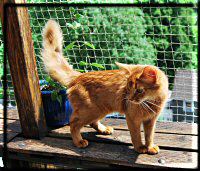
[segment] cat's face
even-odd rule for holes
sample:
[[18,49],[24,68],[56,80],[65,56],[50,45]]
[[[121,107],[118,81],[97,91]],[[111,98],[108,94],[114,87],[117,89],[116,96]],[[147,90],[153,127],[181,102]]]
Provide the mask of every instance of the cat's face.
[[142,68],[137,68],[130,77],[127,84],[128,94],[128,100],[136,104],[139,104],[146,100],[151,100],[155,98],[158,93],[160,86],[158,82],[158,74],[156,70],[150,66],[147,66]]

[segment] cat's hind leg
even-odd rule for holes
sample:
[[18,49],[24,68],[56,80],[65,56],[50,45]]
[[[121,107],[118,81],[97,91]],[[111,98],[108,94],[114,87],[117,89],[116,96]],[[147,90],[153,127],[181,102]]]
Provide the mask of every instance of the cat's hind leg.
[[[97,123],[94,121],[97,121],[99,116],[100,111],[97,110],[97,108],[91,108],[87,107],[87,110],[83,110],[86,108],[80,109],[74,109],[74,111],[71,116],[70,121],[70,130],[74,145],[80,148],[84,148],[88,146],[88,142],[87,140],[82,138],[80,131],[84,126],[93,123]],[[96,128],[100,128],[97,130],[100,130],[104,132],[106,134],[111,134],[111,131],[113,131],[110,127],[106,127],[99,122],[100,123],[96,124]],[[95,113],[96,115],[92,114]],[[100,126],[101,124],[101,128]],[[105,129],[103,128],[105,127]]]
[[109,126],[106,126],[101,123],[100,123],[99,119],[98,121],[91,123],[90,126],[95,129],[98,133],[106,135],[109,135],[113,133],[113,128]]
[[80,131],[80,130],[85,124],[86,123],[82,123],[79,118],[75,117],[73,117],[73,114],[70,121],[70,130],[73,142],[75,146],[80,148],[84,148],[88,146],[88,142],[87,140],[82,138]]

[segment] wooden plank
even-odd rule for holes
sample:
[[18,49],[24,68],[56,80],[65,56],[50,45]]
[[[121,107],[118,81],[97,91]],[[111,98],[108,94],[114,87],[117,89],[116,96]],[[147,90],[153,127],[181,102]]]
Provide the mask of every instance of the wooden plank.
[[[156,130],[154,131],[158,132],[171,133],[183,134],[198,135],[198,125],[195,123],[190,123],[172,122],[161,122],[157,121],[156,126]],[[112,126],[116,129],[128,130],[127,124],[125,119],[120,119],[104,118],[103,120],[102,118],[102,123],[106,125]]]
[[[155,135],[154,142],[161,147],[166,148],[186,149],[191,150],[197,150],[197,141],[198,137],[197,136],[187,135],[171,134],[159,133],[155,133]],[[111,135],[102,135],[97,133],[93,128],[85,127],[81,130],[83,137],[91,141],[108,143],[119,144],[127,144],[131,145],[131,139],[129,131],[123,130],[114,130],[113,134]],[[56,129],[50,131],[48,135],[52,137],[60,137],[71,138],[70,129],[69,125],[64,127]],[[142,139],[144,143],[144,134],[142,131]]]
[[[3,131],[0,130],[0,156],[2,156],[3,150],[4,141],[3,136]],[[7,135],[7,142],[8,142],[19,134],[20,133],[12,132],[8,132]]]
[[[14,132],[21,133],[21,126],[19,120],[7,120],[7,131],[10,132]],[[3,131],[3,119],[0,119],[0,131]]]
[[[37,138],[41,138],[45,136],[47,130],[46,125],[44,114],[40,89],[39,83],[39,79],[36,66],[36,61],[35,57],[31,31],[28,10],[26,7],[12,7],[6,6],[5,10],[7,15],[4,17],[6,22],[4,26],[6,29],[6,33],[4,33],[6,37],[6,42],[5,42],[11,74],[17,105],[20,120],[22,128],[23,135],[26,137]],[[24,3],[24,0],[10,0],[9,3]]]
[[[9,142],[9,141],[20,133],[21,133],[21,128],[19,120],[7,120],[7,142]],[[0,156],[2,155],[3,145],[3,140],[4,142],[3,137],[3,119],[0,119]]]
[[7,168],[10,169],[14,168],[18,169],[23,168],[29,168],[29,163],[27,162],[16,160],[12,160],[14,159],[7,158],[5,161],[4,166],[5,164]]
[[0,3],[0,17],[2,25],[2,31],[3,29],[3,22],[4,22],[3,18],[4,10],[3,12],[4,8],[3,7],[5,2],[7,1],[5,0],[1,0]]
[[[44,156],[46,157],[36,154],[20,153],[15,153],[9,152],[8,155],[9,155],[9,159],[13,159],[13,161],[20,161],[20,163],[25,161],[25,163],[27,162],[29,166],[29,167],[34,168],[35,163],[37,168],[38,165],[40,167],[41,165],[47,167],[45,168],[58,169],[73,169],[82,168],[86,169],[97,168],[108,168],[109,166],[109,165],[104,163],[95,161],[95,162],[83,160],[76,159],[72,159],[68,157],[62,158],[51,156]],[[51,167],[48,167],[49,166]]]
[[[7,135],[7,142],[8,142],[14,137],[18,135],[20,133],[14,132],[8,132]],[[0,146],[3,146],[3,131],[0,131]]]
[[[172,122],[160,122],[158,121],[156,125],[156,129],[155,132],[166,133],[182,134],[183,135],[187,134],[190,135],[198,135],[198,128],[197,124],[186,123]],[[119,130],[128,130],[126,120],[124,119],[118,119],[104,118],[103,120],[102,118],[102,123],[104,123],[106,125],[112,126],[114,129]],[[11,119],[17,119],[19,118],[17,109],[16,111],[15,109],[12,110],[8,110],[8,118]],[[3,111],[1,109],[0,111],[0,119],[2,116]],[[91,127],[89,126],[88,126],[86,127]],[[142,129],[143,131],[143,128]]]
[[[42,140],[26,139],[17,137],[8,144],[8,151],[14,153],[18,153],[19,157],[24,154],[35,155],[39,155],[40,161],[48,157],[50,163],[55,159],[55,155],[57,160],[64,158],[66,162],[68,160],[66,159],[83,160],[97,162],[101,162],[107,164],[121,165],[126,166],[133,167],[137,166],[138,167],[147,167],[151,166],[160,167],[193,168],[197,167],[197,152],[176,151],[166,150],[161,150],[159,154],[155,155],[139,154],[134,151],[132,146],[122,145],[108,144],[92,142],[90,144],[86,149],[80,149],[73,146],[72,140],[67,140],[55,138],[46,137]],[[159,163],[162,158],[165,162],[163,164]]]
[[[7,112],[7,119],[10,119],[19,120],[19,117],[17,109],[8,109]],[[4,118],[3,111],[4,110],[0,110],[0,119]]]

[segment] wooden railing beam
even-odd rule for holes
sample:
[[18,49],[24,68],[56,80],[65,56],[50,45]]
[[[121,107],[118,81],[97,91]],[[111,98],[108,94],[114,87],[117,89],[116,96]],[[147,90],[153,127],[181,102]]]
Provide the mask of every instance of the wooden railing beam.
[[[4,27],[6,27],[6,32],[4,33],[6,37],[6,47],[9,65],[10,65],[10,69],[17,105],[23,136],[26,137],[39,139],[45,136],[47,131],[45,119],[40,88],[39,83],[39,79],[37,71],[35,54],[33,44],[29,18],[28,11],[27,7],[18,7],[4,6],[5,13]],[[24,0],[9,0],[9,3],[24,3]]]

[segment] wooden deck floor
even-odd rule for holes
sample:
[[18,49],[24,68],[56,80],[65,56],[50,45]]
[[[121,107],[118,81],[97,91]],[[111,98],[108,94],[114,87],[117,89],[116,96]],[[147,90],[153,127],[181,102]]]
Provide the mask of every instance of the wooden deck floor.
[[[85,149],[78,149],[73,145],[69,129],[69,125],[61,128],[50,130],[48,134],[44,139],[40,140],[26,139],[21,136],[21,130],[17,111],[13,110],[10,110],[8,116],[8,143],[9,159],[28,161],[38,163],[54,164],[58,166],[60,165],[74,168],[78,167],[82,168],[101,167],[158,167],[193,168],[197,167],[197,124],[162,122],[157,122],[155,137],[155,143],[160,146],[160,153],[156,155],[138,154],[133,150],[129,133],[125,120],[121,119],[104,119],[103,123],[114,127],[114,133],[111,135],[101,135],[97,133],[91,128],[87,126],[82,129],[82,133],[83,137],[89,140],[89,146]],[[3,142],[3,122],[2,111],[0,111],[0,153],[2,152]]]

